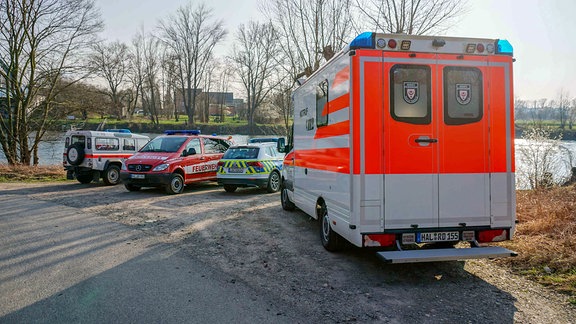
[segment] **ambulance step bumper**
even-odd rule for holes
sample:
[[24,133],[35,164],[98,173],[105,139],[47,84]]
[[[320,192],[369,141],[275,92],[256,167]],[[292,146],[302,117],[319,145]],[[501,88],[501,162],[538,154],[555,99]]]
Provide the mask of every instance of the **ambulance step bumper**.
[[500,247],[475,247],[471,248],[458,248],[436,249],[407,250],[399,251],[391,251],[377,252],[378,256],[384,261],[388,263],[407,263],[426,262],[447,261],[484,258],[494,258],[516,256],[516,252]]

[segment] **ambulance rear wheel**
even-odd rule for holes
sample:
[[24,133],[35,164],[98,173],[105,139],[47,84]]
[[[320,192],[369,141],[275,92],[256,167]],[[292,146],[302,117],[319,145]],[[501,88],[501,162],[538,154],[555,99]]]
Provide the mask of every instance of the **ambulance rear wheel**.
[[235,192],[237,188],[237,186],[231,185],[225,185],[223,186],[225,191],[231,193]]
[[280,174],[276,171],[272,171],[268,179],[267,190],[268,193],[274,193],[279,191],[280,189]]
[[320,235],[322,244],[327,251],[334,252],[341,250],[343,246],[343,238],[331,228],[330,221],[325,203],[321,201],[321,203],[317,205],[317,211],[320,222]]
[[165,188],[167,194],[179,194],[183,191],[184,185],[184,181],[183,177],[179,174],[177,173],[173,173],[169,183]]

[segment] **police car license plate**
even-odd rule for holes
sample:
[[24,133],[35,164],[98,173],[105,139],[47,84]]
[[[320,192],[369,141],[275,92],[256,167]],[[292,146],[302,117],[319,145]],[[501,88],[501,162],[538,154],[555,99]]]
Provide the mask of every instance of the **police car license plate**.
[[416,238],[416,243],[434,242],[455,241],[459,241],[459,232],[455,231],[457,232],[433,232],[417,233]]
[[145,177],[145,175],[143,174],[131,174],[131,178],[134,179],[144,179]]
[[228,171],[230,173],[243,173],[244,171],[244,169],[242,168],[229,168]]

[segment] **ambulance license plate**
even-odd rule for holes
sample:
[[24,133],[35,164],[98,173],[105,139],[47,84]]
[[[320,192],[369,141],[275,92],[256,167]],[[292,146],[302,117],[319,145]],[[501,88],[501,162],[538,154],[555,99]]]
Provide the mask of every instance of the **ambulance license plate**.
[[131,174],[131,178],[134,179],[144,179],[145,177],[145,175],[143,174]]
[[459,232],[455,231],[457,232],[431,232],[417,233],[416,238],[416,242],[419,243],[434,242],[455,241],[459,241]]
[[232,173],[243,173],[244,171],[244,169],[242,168],[229,168],[229,171],[227,172]]

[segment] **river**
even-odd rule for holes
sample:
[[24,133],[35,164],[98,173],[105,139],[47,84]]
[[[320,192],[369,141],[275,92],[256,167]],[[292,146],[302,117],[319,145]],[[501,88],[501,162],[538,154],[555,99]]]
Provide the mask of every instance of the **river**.
[[[552,173],[556,182],[561,182],[570,177],[570,171],[572,166],[576,166],[576,161],[572,161],[573,157],[576,157],[576,141],[561,141],[562,148],[561,153],[554,155],[550,160]],[[39,145],[39,153],[40,165],[61,165],[64,147],[64,133],[49,133]],[[516,139],[516,179],[518,188],[527,188],[527,174],[531,173],[530,167],[523,156],[527,153],[535,154],[534,148],[538,145],[522,139]],[[250,136],[243,135],[232,135],[232,139],[239,144],[245,144]],[[0,163],[7,163],[6,158],[0,149]],[[152,139],[160,134],[143,134],[150,137]]]

